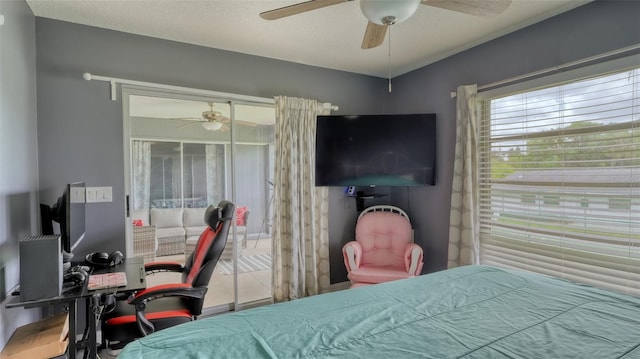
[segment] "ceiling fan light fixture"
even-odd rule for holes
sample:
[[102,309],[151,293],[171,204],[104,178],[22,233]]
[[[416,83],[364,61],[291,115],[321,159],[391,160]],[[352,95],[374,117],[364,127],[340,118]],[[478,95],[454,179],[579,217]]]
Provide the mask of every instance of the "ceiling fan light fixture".
[[412,16],[420,5],[420,0],[360,0],[360,4],[361,10],[367,19],[371,22],[380,25],[390,25],[401,22]]
[[205,122],[202,125],[206,130],[211,131],[216,131],[222,128],[222,123],[218,122]]

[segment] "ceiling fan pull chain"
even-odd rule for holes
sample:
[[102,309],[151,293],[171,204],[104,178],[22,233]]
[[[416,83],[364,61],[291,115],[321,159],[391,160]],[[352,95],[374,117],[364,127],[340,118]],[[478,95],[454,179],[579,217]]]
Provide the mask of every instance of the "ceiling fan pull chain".
[[390,93],[392,92],[391,75],[391,37],[392,29],[391,31],[392,26],[388,26],[389,30],[389,40],[388,59],[388,92]]

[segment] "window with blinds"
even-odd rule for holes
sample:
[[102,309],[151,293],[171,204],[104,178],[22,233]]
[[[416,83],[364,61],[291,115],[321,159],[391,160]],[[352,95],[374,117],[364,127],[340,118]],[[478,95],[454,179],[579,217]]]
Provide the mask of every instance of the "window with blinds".
[[481,125],[479,129],[480,189],[480,263],[527,270],[640,295],[640,67],[618,72],[486,99],[481,104]]

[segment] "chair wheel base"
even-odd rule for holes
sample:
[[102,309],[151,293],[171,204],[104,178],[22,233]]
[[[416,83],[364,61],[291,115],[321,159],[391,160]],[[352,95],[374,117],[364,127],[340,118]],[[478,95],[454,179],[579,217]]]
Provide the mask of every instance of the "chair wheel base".
[[107,341],[106,344],[102,345],[102,347],[106,350],[109,355],[113,356],[117,356],[122,349],[128,344],[128,342],[120,341],[112,341],[114,342]]

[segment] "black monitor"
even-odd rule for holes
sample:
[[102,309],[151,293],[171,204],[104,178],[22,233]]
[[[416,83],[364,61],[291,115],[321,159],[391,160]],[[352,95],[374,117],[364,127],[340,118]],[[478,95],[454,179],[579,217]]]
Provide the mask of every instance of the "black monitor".
[[41,225],[41,229],[42,235],[52,235],[54,234],[52,214],[51,206],[41,203],[40,206]]
[[52,220],[58,223],[60,228],[59,234],[61,239],[61,246],[65,257],[65,261],[69,261],[73,255],[73,251],[77,246],[85,237],[85,209],[86,197],[85,199],[86,188],[84,182],[75,182],[66,185],[63,193],[52,206],[41,204],[40,209],[41,209],[42,235],[53,234]]

